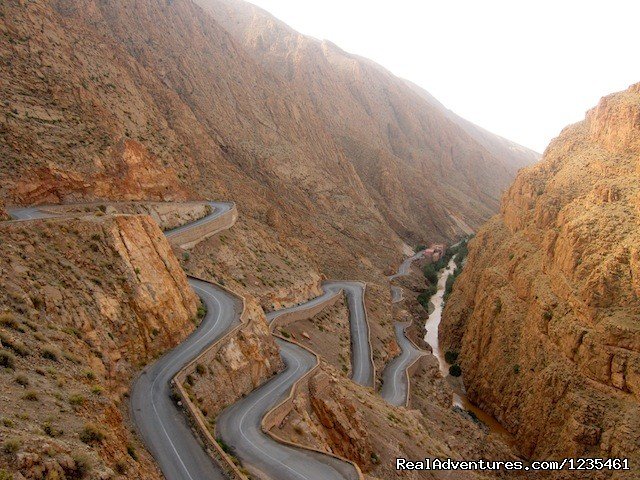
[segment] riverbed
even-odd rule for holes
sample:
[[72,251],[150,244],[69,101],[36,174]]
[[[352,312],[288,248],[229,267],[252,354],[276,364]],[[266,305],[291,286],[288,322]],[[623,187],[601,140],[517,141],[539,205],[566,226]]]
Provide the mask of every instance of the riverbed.
[[446,378],[453,390],[453,405],[473,413],[478,419],[488,427],[490,431],[499,435],[503,438],[506,443],[513,445],[513,437],[493,417],[485,412],[469,401],[466,395],[462,377],[455,378],[448,374],[450,365],[445,361],[445,352],[441,351],[438,336],[439,327],[441,320],[444,303],[444,296],[447,278],[454,272],[456,265],[454,256],[445,268],[440,271],[437,287],[437,292],[433,295],[431,299],[434,309],[427,319],[425,326],[426,334],[424,338],[425,342],[431,346],[433,355],[437,358],[441,374]]

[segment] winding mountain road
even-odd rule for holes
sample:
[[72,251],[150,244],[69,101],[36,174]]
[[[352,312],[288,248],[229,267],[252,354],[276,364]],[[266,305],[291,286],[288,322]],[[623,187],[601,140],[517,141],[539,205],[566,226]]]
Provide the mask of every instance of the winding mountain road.
[[[295,383],[317,365],[316,357],[307,350],[280,338],[275,339],[287,369],[225,410],[218,417],[216,427],[218,433],[245,465],[250,466],[271,478],[281,480],[358,479],[358,473],[352,465],[328,455],[284,445],[276,441],[262,431],[261,422],[265,415],[286,397]],[[333,281],[323,283],[324,293],[303,304],[268,313],[267,320],[271,323],[279,317],[291,313],[312,312],[315,307],[344,292],[348,300],[352,341],[352,380],[363,385],[372,386],[374,374],[364,303],[364,284],[358,282]]]
[[354,281],[332,281],[323,283],[323,287],[330,291],[342,290],[346,293],[349,312],[351,340],[351,360],[352,372],[351,379],[360,385],[372,387],[374,386],[375,369],[372,357],[370,341],[370,336],[364,303],[364,296],[365,286],[363,283]]
[[[389,403],[396,406],[403,406],[407,404],[409,393],[409,381],[407,373],[407,369],[421,356],[426,353],[418,348],[407,338],[405,331],[411,322],[396,322],[394,326],[397,342],[403,352],[387,364],[382,374],[382,387],[379,394]],[[395,274],[389,277],[390,281],[402,276],[407,275],[413,262],[423,256],[423,251],[418,253],[404,260]],[[391,286],[392,303],[396,303],[402,300],[403,296],[403,288],[396,286]]]
[[[142,438],[168,480],[187,480],[222,479],[226,477],[219,465],[206,453],[188,425],[186,417],[171,399],[171,380],[182,369],[239,322],[240,306],[233,296],[209,283],[189,277],[189,282],[207,307],[207,312],[198,329],[180,344],[143,370],[132,386],[130,404],[133,420]],[[233,208],[232,203],[208,202],[214,211],[201,219],[164,233],[169,237],[216,219]],[[54,206],[11,208],[6,210],[17,220],[27,220],[53,217],[57,216],[40,210]]]
[[[239,322],[241,306],[236,298],[212,284],[189,277],[189,282],[207,307],[207,312],[199,328],[179,345],[145,368],[134,382],[131,393],[132,418],[142,438],[168,480],[224,479],[225,475],[217,464],[206,452],[189,427],[186,417],[171,399],[171,381],[177,373]],[[279,443],[262,431],[261,422],[265,415],[287,396],[295,382],[316,366],[316,357],[307,350],[277,337],[277,343],[286,368],[266,383],[223,411],[217,419],[217,432],[246,465],[274,479],[290,480],[340,479],[357,480],[360,476],[353,465],[332,456]],[[372,359],[369,328],[364,303],[365,283],[349,281],[328,281],[323,284],[324,294],[303,304],[269,313],[266,317],[270,323],[283,314],[308,310],[343,292],[347,298],[350,320],[352,359],[352,381],[371,388],[375,381],[375,367]],[[404,405],[408,394],[407,368],[421,354],[404,335],[405,324],[397,323],[394,328],[403,353],[389,364],[383,374],[384,384],[380,394],[393,405]],[[214,212],[198,220],[165,232],[168,239],[212,221],[234,208],[232,203],[208,202]],[[40,210],[45,206],[7,209],[15,219],[26,220],[57,216]],[[392,279],[407,274],[412,261],[421,256],[417,254],[404,261]]]
[[233,203],[223,202],[215,202],[209,201],[205,203],[212,208],[212,212],[209,214],[197,220],[169,230],[164,232],[167,238],[172,238],[179,234],[213,221],[225,214],[233,209],[234,205]]
[[409,388],[407,369],[420,357],[426,353],[421,350],[417,349],[411,341],[406,337],[405,330],[411,323],[396,322],[394,326],[398,343],[402,350],[401,355],[395,358],[387,364],[382,375],[383,383],[380,392],[381,397],[394,406],[405,406],[408,400]]
[[390,281],[395,279],[401,276],[407,275],[412,264],[416,260],[423,257],[423,252],[421,251],[407,258],[403,261],[399,267],[397,272],[389,277],[388,277]]
[[284,314],[296,311],[304,311],[324,302],[329,298],[338,294],[343,291],[347,298],[349,312],[351,343],[352,381],[364,386],[373,386],[375,368],[372,360],[369,329],[364,303],[364,296],[365,286],[362,282],[352,281],[325,281],[323,285],[323,294],[303,304],[268,313],[266,318],[270,321]]
[[172,480],[226,479],[221,469],[203,449],[188,425],[184,414],[171,399],[171,380],[185,366],[200,355],[205,349],[238,323],[241,306],[235,298],[222,290],[209,283],[190,278],[189,283],[207,306],[207,313],[198,329],[185,340],[154,363],[143,370],[132,386],[130,404],[134,422],[147,447],[158,463],[166,478]]
[[226,444],[232,446],[235,455],[242,460],[243,464],[257,470],[275,480],[357,480],[359,475],[352,465],[330,456],[281,444],[262,431],[261,422],[266,413],[280,402],[285,399],[295,382],[316,366],[316,357],[306,350],[292,343],[276,339],[282,357],[285,363],[286,369],[241,400],[224,410],[217,418],[216,429]]

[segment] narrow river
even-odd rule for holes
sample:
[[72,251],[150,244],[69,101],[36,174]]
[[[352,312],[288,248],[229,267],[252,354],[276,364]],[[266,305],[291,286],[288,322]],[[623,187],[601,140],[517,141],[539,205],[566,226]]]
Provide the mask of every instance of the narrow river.
[[490,415],[485,412],[469,401],[466,395],[461,377],[455,378],[449,375],[449,365],[445,359],[445,352],[440,350],[438,335],[444,303],[444,296],[447,278],[452,274],[455,269],[455,256],[440,273],[437,288],[437,292],[432,296],[431,301],[435,307],[425,324],[426,334],[424,339],[431,346],[433,355],[437,358],[442,375],[447,379],[453,390],[453,405],[459,407],[471,412],[493,432],[499,435],[508,445],[513,445],[514,441],[512,435]]

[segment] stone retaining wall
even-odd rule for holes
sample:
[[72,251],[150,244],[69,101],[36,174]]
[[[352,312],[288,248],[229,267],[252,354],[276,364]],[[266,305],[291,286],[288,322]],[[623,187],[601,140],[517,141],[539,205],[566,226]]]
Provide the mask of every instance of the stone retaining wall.
[[184,249],[190,249],[202,241],[224,230],[231,228],[237,220],[238,216],[237,206],[234,203],[232,208],[227,212],[212,220],[190,228],[168,237],[170,243]]
[[245,307],[246,303],[244,297],[219,284],[193,276],[188,275],[192,278],[210,283],[239,299],[242,305],[242,310],[239,324],[224,335],[188,364],[173,378],[172,383],[192,421],[195,425],[198,434],[205,444],[207,453],[224,469],[232,480],[251,480],[236,465],[232,459],[223,450],[208,429],[206,421],[201,411],[191,400],[183,385],[188,375],[194,373],[197,363],[201,362],[203,358],[213,358],[222,345],[226,344],[232,336],[236,335],[239,331],[249,320]]

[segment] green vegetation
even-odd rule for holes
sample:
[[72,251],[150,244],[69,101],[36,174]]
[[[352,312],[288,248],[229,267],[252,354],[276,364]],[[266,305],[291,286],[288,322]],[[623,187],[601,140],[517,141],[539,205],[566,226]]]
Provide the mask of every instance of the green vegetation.
[[206,307],[204,303],[202,303],[198,306],[197,311],[197,318],[200,320],[202,320],[205,316],[207,312],[207,311]]
[[85,397],[79,394],[74,394],[69,397],[69,403],[73,406],[80,406],[84,404],[85,402]]
[[459,354],[459,352],[455,351],[449,351],[445,352],[445,360],[448,364],[452,365],[455,364],[458,358]]
[[103,431],[96,425],[91,423],[87,423],[78,435],[81,441],[87,444],[94,444],[102,442],[106,437]]
[[132,459],[136,461],[138,460],[138,456],[135,448],[136,447],[131,444],[128,444],[127,447],[127,452]]
[[494,302],[494,315],[498,315],[501,311],[502,307],[502,302],[500,298],[497,298]]
[[102,386],[98,385],[95,385],[91,387],[91,393],[95,395],[101,395],[104,390]]
[[433,285],[437,284],[438,278],[438,270],[436,270],[435,265],[436,264],[430,263],[424,266],[423,273],[424,275],[429,282],[429,283]]
[[42,355],[43,358],[48,359],[53,361],[57,361],[58,359],[58,355],[56,351],[52,348],[48,347],[43,350]]
[[437,290],[437,286],[432,284],[420,293],[417,298],[418,302],[429,312],[429,304],[431,297],[435,294]]
[[15,356],[5,350],[1,350],[3,351],[0,351],[0,367],[3,367],[9,369],[15,369]]
[[92,468],[91,462],[87,456],[81,454],[77,454],[72,457],[74,464],[73,468],[65,472],[67,479],[82,479],[86,477],[90,472]]
[[49,421],[42,423],[42,428],[44,433],[49,436],[52,437],[57,437],[63,435],[64,432],[61,430],[56,428],[52,425],[50,421]]
[[229,454],[233,454],[233,448],[227,444],[226,444],[222,438],[218,437],[216,440],[219,445],[225,453]]
[[288,339],[292,337],[291,336],[289,332],[282,330],[280,332],[283,337]]
[[454,284],[456,279],[460,272],[460,268],[458,266],[447,279],[445,285],[445,290],[443,296],[443,298],[446,302],[446,300],[451,293]]
[[117,474],[123,475],[127,472],[128,468],[127,462],[122,459],[121,459],[116,462],[115,466],[115,470]]
[[36,391],[30,390],[23,396],[23,399],[30,401],[38,401],[38,395]]
[[10,338],[6,335],[0,332],[0,343],[6,348],[10,349],[18,355],[22,357],[28,356],[30,352],[27,347],[23,344]]
[[20,324],[13,313],[9,312],[2,312],[0,315],[0,325],[4,327],[11,328],[16,330],[20,330]]
[[[456,268],[447,279],[443,298],[445,301],[450,294],[456,279],[461,272],[463,263],[468,253],[468,242],[471,237],[467,237],[458,244],[447,249],[443,255],[437,262],[428,264],[423,269],[424,276],[430,284],[430,288],[418,297],[418,300],[427,310],[430,297],[437,292],[438,273],[448,265],[451,259],[455,257]],[[429,298],[424,297],[429,294]]]
[[21,444],[20,440],[16,439],[8,439],[10,440],[6,440],[3,444],[2,451],[7,454],[12,454],[16,453],[19,449],[21,445]]

